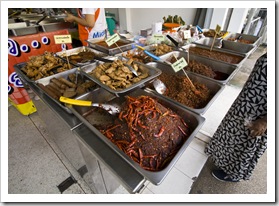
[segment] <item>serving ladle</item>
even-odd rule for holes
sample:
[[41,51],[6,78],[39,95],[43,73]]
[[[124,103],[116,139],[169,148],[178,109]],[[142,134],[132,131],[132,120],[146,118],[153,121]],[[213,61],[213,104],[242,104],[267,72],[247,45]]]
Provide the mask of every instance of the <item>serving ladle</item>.
[[158,93],[163,95],[166,91],[167,89],[166,85],[159,79],[155,79],[153,82],[153,85],[155,89]]
[[121,109],[119,106],[112,105],[108,104],[98,103],[94,103],[91,101],[85,100],[81,100],[73,99],[62,96],[61,96],[59,100],[64,103],[73,105],[82,106],[97,107],[101,108],[105,110],[112,115],[116,115],[116,114],[120,113]]

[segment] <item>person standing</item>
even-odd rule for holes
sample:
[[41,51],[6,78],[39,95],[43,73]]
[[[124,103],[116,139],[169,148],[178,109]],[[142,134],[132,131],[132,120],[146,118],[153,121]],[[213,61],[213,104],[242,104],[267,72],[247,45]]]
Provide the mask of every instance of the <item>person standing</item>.
[[106,37],[107,33],[107,26],[105,14],[105,9],[103,8],[78,8],[77,11],[78,17],[75,16],[67,12],[65,12],[67,16],[64,19],[65,21],[70,22],[76,22],[78,25],[79,38],[82,43],[84,46],[88,46],[88,44],[85,40],[97,38]]
[[249,180],[255,167],[256,167],[258,160],[264,153],[267,147],[267,53],[258,58],[250,75],[244,86],[228,111],[205,149],[205,153],[211,157],[214,163],[219,168],[211,172],[212,174],[218,180],[229,182],[238,182],[242,180]]

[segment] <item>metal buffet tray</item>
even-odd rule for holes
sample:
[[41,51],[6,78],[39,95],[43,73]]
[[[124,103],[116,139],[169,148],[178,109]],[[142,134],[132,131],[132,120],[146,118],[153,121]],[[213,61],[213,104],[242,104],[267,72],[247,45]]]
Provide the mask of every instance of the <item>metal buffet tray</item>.
[[[224,88],[224,85],[220,84],[215,81],[210,80],[205,78],[201,76],[196,75],[195,73],[191,73],[186,71],[190,79],[195,82],[198,82],[205,85],[211,92],[212,93],[212,97],[206,105],[205,107],[201,108],[192,108],[178,102],[166,96],[160,94],[155,91],[155,89],[145,88],[148,90],[150,90],[163,98],[164,98],[178,105],[183,108],[190,110],[198,114],[203,114],[210,106],[215,100]],[[166,63],[156,62],[152,62],[147,64],[153,67],[159,68],[162,72],[170,75],[174,75],[172,74],[178,75],[185,76],[184,72],[181,70],[176,73],[175,72],[170,65],[164,64]]]
[[[96,56],[100,57],[104,57],[108,56],[107,54],[91,48],[90,47],[82,46],[83,47],[79,47],[71,49],[65,51],[57,52],[56,55],[60,57],[66,61],[67,61],[66,55],[67,56],[68,56],[80,53],[80,52],[87,51],[93,52]],[[82,66],[92,63],[91,61],[90,61],[83,63],[78,63],[74,65],[78,66]],[[96,60],[92,59],[93,63]],[[73,65],[74,63],[70,61]]]
[[38,83],[40,83],[44,85],[48,85],[50,83],[50,79],[54,78],[58,78],[62,77],[67,79],[69,74],[76,73],[78,73],[77,68],[76,68],[60,73],[47,77],[37,80],[36,80],[34,85],[40,90],[41,94],[43,94],[47,96],[57,103],[57,105],[64,109],[66,111],[71,114],[72,113],[70,109],[67,107],[62,104],[64,103],[62,103],[57,100],[53,98],[41,89],[37,84]]
[[35,34],[39,32],[39,27],[41,26],[37,25],[32,25],[34,26],[30,26],[19,28],[12,28],[7,30],[9,30],[9,34],[16,36],[24,36],[26,35]]
[[[48,85],[49,84],[51,79],[54,78],[58,79],[58,78],[62,77],[66,79],[68,79],[69,74],[73,74],[75,73],[77,75],[82,75],[78,69],[79,68],[76,68],[63,72],[47,77],[40,79],[35,81],[35,84],[38,88],[42,94],[44,94],[51,98],[52,100],[56,102],[58,106],[59,106],[65,110],[69,113],[71,114],[72,112],[68,107],[64,106],[64,104],[57,100],[52,98],[52,97],[45,92],[38,86],[37,85],[37,83],[40,83],[44,85]],[[83,77],[84,80],[87,81],[85,80],[92,81],[85,77]]]
[[[208,77],[201,74],[196,73],[189,71],[186,72],[193,73],[198,76],[202,76],[203,77],[222,84],[226,84],[235,74],[237,71],[237,66],[232,65],[206,58],[207,57],[204,57],[192,54],[189,54],[189,59],[191,60],[195,60],[200,63],[201,63],[210,67],[215,71],[221,72],[226,74],[228,75],[227,78],[221,79],[219,80]],[[188,56],[187,52],[179,51],[174,51],[161,56],[159,57],[163,60],[171,61],[170,60],[173,55],[178,59],[182,57],[187,61]]]
[[[257,46],[259,46],[259,44],[261,37],[251,35],[245,34],[236,33],[232,33],[228,35],[223,39],[230,41],[227,39],[232,38],[236,38],[240,36],[241,35],[243,40],[246,40],[254,42],[252,44],[252,45]],[[237,43],[244,44],[240,42],[239,42]]]
[[[132,49],[133,45],[135,42],[128,40],[121,39],[116,42],[119,46],[119,48],[117,47],[113,48],[109,48],[104,40],[102,41],[94,42],[94,38],[93,40],[88,39],[90,40],[86,40],[87,43],[88,41],[89,46],[95,49],[103,52],[109,55],[113,55],[112,56],[119,53]],[[106,46],[98,45],[101,43],[105,45]],[[121,46],[120,44],[126,44]]]
[[[140,52],[144,53],[143,54],[144,55],[148,57],[149,57],[150,61],[149,61],[146,63],[154,61],[152,58],[153,57],[151,57],[146,54],[140,49],[136,48],[135,48],[128,50],[122,53],[116,54],[114,55],[117,57],[121,56],[126,59],[128,60],[131,59],[125,56],[129,53],[133,55],[134,54]],[[142,47],[146,50],[151,52],[152,54],[152,50],[153,52],[156,48],[157,44],[153,44],[149,45]]]
[[120,90],[114,90],[102,83],[101,81],[94,77],[88,74],[90,72],[94,70],[98,65],[103,64],[103,62],[99,61],[98,62],[81,67],[81,72],[90,79],[95,82],[102,87],[108,91],[118,96],[121,94],[124,94],[133,90],[139,87],[143,87],[144,85],[145,84],[151,81],[155,78],[161,74],[161,73],[160,69],[149,66],[138,62],[136,62],[141,68],[148,71],[149,75],[147,78],[143,79],[140,81],[127,88]]
[[[227,51],[231,51],[242,54],[249,56],[254,50],[255,48],[255,46],[250,44],[244,44],[236,42],[225,40],[223,40],[222,45],[222,47],[217,49]],[[209,47],[210,48],[213,42],[214,38],[207,37],[196,41],[193,43]],[[217,39],[215,42],[218,41]]]
[[[111,122],[115,116],[101,114],[97,110],[93,110],[89,107],[78,106],[72,105],[67,105],[72,111],[74,115],[80,119],[85,125],[95,133],[97,137],[101,139],[119,155],[133,167],[148,180],[153,184],[158,185],[163,181],[180,157],[182,155],[204,123],[205,119],[199,115],[192,112],[186,109],[179,107],[166,99],[156,95],[154,93],[140,89],[135,90],[135,91],[128,94],[130,96],[137,97],[141,95],[146,95],[158,100],[161,104],[179,114],[189,126],[192,130],[192,132],[188,139],[184,143],[175,156],[163,170],[153,172],[142,169],[139,164],[135,162],[116,146],[95,127],[91,124],[99,124]],[[84,100],[89,100],[94,102],[105,103],[121,105],[125,101],[125,97],[116,97],[102,88],[99,88],[91,92],[83,95],[75,99]],[[89,115],[90,109],[92,111]]]
[[[33,83],[37,80],[32,80],[23,73],[21,69],[25,66],[26,66],[27,63],[26,62],[22,62],[22,63],[15,64],[14,67],[17,73],[21,75],[19,76],[21,76],[28,82],[33,82]],[[56,74],[65,73],[74,69],[76,68],[71,68],[73,69],[70,69]],[[55,75],[51,75],[50,77],[54,76]],[[42,79],[47,77],[44,77],[40,79]],[[74,64],[73,66],[75,66]]]
[[44,32],[58,31],[56,30],[68,29],[73,27],[73,24],[69,22],[54,22],[52,23],[45,23],[43,24],[42,22],[41,27]]
[[[237,66],[239,68],[243,63],[246,60],[247,56],[248,55],[238,53],[231,51],[225,51],[220,49],[214,48],[212,48],[212,51],[220,52],[226,54],[232,55],[235,56],[240,57],[241,60],[237,63],[231,63],[215,59],[207,57],[203,55],[199,55],[197,56],[202,56],[206,58],[215,60],[216,61],[222,62],[228,64]],[[195,44],[195,47],[200,48],[207,50],[211,50],[210,49],[209,47],[197,44]],[[189,49],[190,51],[190,55],[191,53],[191,48]],[[197,55],[196,53],[195,55]]]

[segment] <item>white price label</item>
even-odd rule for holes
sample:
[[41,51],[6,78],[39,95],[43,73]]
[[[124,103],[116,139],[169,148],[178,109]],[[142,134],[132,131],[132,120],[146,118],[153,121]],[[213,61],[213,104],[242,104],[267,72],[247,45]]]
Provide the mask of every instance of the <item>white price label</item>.
[[160,43],[165,40],[165,36],[163,35],[157,34],[153,34],[152,36],[154,41],[157,43]]
[[108,46],[110,46],[115,43],[119,40],[120,40],[120,36],[116,33],[114,34],[105,41],[106,42]]
[[191,31],[189,30],[185,30],[184,33],[184,39],[188,39],[191,38]]
[[63,44],[72,43],[72,40],[71,35],[54,35],[54,38],[55,44]]
[[188,64],[184,58],[183,57],[181,58],[177,61],[175,62],[171,65],[174,71],[177,72],[179,71],[188,65]]

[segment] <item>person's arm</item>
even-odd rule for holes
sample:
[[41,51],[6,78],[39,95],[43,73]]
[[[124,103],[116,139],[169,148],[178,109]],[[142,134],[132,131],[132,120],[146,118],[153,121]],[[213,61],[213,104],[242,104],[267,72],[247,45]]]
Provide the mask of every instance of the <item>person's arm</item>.
[[85,19],[78,17],[75,16],[69,13],[65,12],[67,16],[63,19],[67,22],[75,22],[84,26],[89,27],[94,27],[95,23],[95,15],[89,14],[85,14]]
[[267,115],[265,115],[265,116],[250,123],[252,124],[249,126],[250,132],[250,136],[254,137],[263,135],[267,128]]

